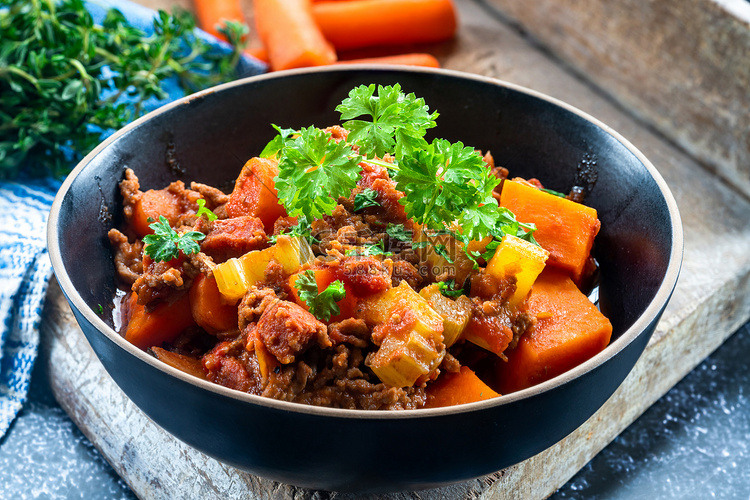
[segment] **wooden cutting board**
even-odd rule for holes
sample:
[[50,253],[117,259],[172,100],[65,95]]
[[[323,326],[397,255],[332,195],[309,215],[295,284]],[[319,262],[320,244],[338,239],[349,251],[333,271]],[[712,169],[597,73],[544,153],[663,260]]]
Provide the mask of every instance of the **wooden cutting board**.
[[[675,293],[649,345],[625,382],[605,405],[581,427],[558,444],[523,463],[485,477],[441,489],[391,495],[386,498],[545,498],[562,485],[654,402],[750,318],[750,203],[737,191],[720,180],[679,149],[591,87],[512,28],[496,20],[471,0],[457,0],[460,18],[460,33],[454,41],[429,47],[445,67],[503,79],[541,91],[568,102],[601,119],[635,144],[659,169],[672,190],[680,208],[685,232],[684,266]],[[134,406],[107,375],[78,328],[55,280],[49,290],[42,326],[42,339],[49,352],[50,383],[61,406],[140,498],[349,498],[349,496],[301,489],[262,479],[222,464],[185,445],[158,427]],[[155,0],[143,3],[159,7],[165,4]]]

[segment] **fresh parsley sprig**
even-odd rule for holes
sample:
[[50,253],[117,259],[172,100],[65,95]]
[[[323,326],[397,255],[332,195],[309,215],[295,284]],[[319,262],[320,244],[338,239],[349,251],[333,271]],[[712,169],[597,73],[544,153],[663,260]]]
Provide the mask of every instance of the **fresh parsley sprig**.
[[295,288],[298,290],[299,296],[307,305],[310,313],[322,321],[329,321],[331,317],[340,314],[340,308],[336,302],[345,298],[346,292],[342,281],[336,280],[327,286],[325,290],[320,293],[315,278],[315,272],[312,270],[306,270],[298,276],[295,282]]
[[343,141],[337,142],[331,139],[331,134],[313,126],[300,129],[298,136],[285,140],[280,152],[279,175],[274,179],[279,199],[284,205],[289,216],[303,215],[315,219],[331,213],[336,206],[339,197],[348,197],[356,185],[361,169],[359,165],[361,157],[352,150],[351,146]]
[[160,216],[158,221],[150,224],[149,226],[155,233],[147,235],[142,239],[145,245],[144,252],[155,261],[159,261],[168,262],[178,257],[180,250],[186,255],[197,253],[201,250],[198,241],[205,239],[205,234],[195,231],[189,231],[182,234],[178,233],[170,226],[169,222],[164,216]]
[[354,202],[354,211],[357,212],[365,208],[370,207],[376,207],[381,205],[377,200],[378,192],[370,188],[366,188],[355,195]]
[[[465,146],[460,142],[452,143],[443,139],[436,139],[424,149],[415,151],[413,155],[402,158],[395,178],[398,189],[406,194],[399,202],[404,205],[407,214],[420,224],[436,231],[441,231],[454,222],[460,221],[468,238],[475,239],[486,231],[491,209],[480,210],[481,205],[492,204],[497,208],[497,203],[492,196],[492,191],[499,181],[491,175],[480,155],[473,148]],[[482,213],[477,216],[472,213],[478,210]]]
[[306,217],[300,214],[296,224],[282,231],[278,234],[272,235],[269,239],[270,244],[276,244],[279,236],[285,235],[291,238],[298,237],[302,237],[306,239],[310,245],[320,243],[319,239],[312,235],[312,229],[310,224]]
[[392,256],[394,255],[393,252],[387,251],[385,249],[385,244],[383,240],[380,240],[377,244],[360,246],[350,249],[345,252],[345,255],[350,256],[360,256],[381,255],[385,257]]
[[389,223],[386,228],[386,234],[392,239],[403,242],[412,242],[412,235],[411,231],[406,230],[404,224],[397,224]]
[[[343,127],[349,130],[348,141],[359,146],[359,153],[370,158],[377,156],[381,158],[387,153],[392,153],[398,159],[424,147],[426,130],[436,126],[437,112],[431,113],[423,98],[416,98],[413,93],[405,94],[399,84],[384,86],[372,84],[368,86],[363,85],[352,89],[349,94],[336,109],[344,120]],[[369,116],[371,120],[358,120],[354,118]]]

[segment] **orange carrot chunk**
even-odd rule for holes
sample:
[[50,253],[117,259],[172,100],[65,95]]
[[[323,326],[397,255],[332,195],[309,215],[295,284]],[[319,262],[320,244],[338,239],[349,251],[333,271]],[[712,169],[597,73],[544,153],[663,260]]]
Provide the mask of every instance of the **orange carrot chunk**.
[[546,264],[564,269],[577,281],[581,278],[595,238],[600,228],[600,223],[595,209],[551,194],[522,183],[508,180],[503,185],[499,204],[511,210],[521,222],[536,224],[537,228],[534,237],[542,247],[551,253]]
[[439,68],[440,64],[436,58],[430,54],[422,53],[409,53],[407,54],[402,54],[387,56],[338,61],[336,64],[380,64],[397,65],[414,66]]
[[234,189],[226,206],[227,214],[231,217],[246,215],[260,218],[267,234],[272,234],[275,221],[280,217],[287,216],[285,209],[279,202],[277,191],[275,187],[274,179],[278,174],[278,166],[275,160],[254,157],[246,163],[236,181]]
[[311,0],[254,0],[256,27],[260,38],[267,50],[271,69],[275,71],[294,68],[331,64],[336,61],[336,54],[334,49],[322,34],[312,15]]
[[137,304],[137,295],[132,293],[129,305],[130,317],[125,334],[125,339],[141,349],[145,349],[155,346],[160,346],[165,343],[174,341],[184,330],[195,324],[191,311],[189,294],[185,293],[180,298],[173,302],[162,302],[151,311],[147,312],[144,305]]
[[434,42],[450,39],[455,33],[457,25],[456,14],[452,0],[352,0],[348,1],[327,1],[314,3],[312,9],[314,17],[326,39],[330,41],[337,50],[346,50],[376,46]]
[[471,369],[466,366],[461,366],[460,371],[456,373],[443,372],[437,380],[427,386],[426,393],[426,407],[431,408],[449,406],[474,402],[493,398],[500,395],[484,383]]
[[194,11],[200,28],[220,39],[226,41],[226,37],[219,32],[218,28],[223,26],[225,21],[234,21],[244,23],[245,20],[241,4],[239,0],[193,0]]
[[587,298],[563,271],[547,268],[539,277],[533,286],[528,301],[528,314],[538,317],[536,325],[521,337],[515,350],[506,350],[507,363],[499,362],[497,373],[497,388],[505,394],[523,389],[550,379],[580,364],[598,353],[608,345],[612,331],[612,324]]
[[203,274],[199,274],[194,281],[189,293],[192,316],[196,323],[210,333],[226,332],[238,328],[238,309],[237,305],[225,304],[222,298],[213,275],[208,277]]

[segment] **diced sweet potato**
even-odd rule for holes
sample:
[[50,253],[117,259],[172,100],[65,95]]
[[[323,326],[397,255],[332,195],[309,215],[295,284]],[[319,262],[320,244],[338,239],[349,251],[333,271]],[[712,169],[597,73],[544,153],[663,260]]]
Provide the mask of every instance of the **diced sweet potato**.
[[548,268],[539,277],[532,288],[528,303],[528,313],[537,316],[537,324],[523,336],[514,350],[506,352],[508,363],[498,363],[497,378],[497,387],[504,394],[520,390],[550,379],[580,364],[598,353],[608,345],[612,331],[612,324],[587,298],[564,272]]
[[601,227],[595,209],[551,194],[520,182],[507,180],[503,184],[500,200],[500,205],[511,210],[519,221],[526,223],[534,223],[537,227],[534,237],[542,247],[551,253],[546,264],[565,269],[576,280],[580,279],[593,244],[594,239]]
[[500,395],[484,383],[471,369],[466,366],[461,366],[460,371],[456,373],[443,372],[436,381],[428,385],[426,390],[427,396],[426,407],[431,408],[449,406],[474,402],[493,398]]
[[189,293],[192,316],[197,324],[210,333],[226,332],[238,328],[238,306],[224,302],[216,284],[216,280],[212,276],[208,277],[203,274],[199,274],[194,281]]
[[172,342],[186,329],[195,324],[191,310],[189,294],[185,293],[180,298],[173,302],[162,302],[151,311],[147,312],[145,306],[137,304],[137,295],[132,293],[129,305],[130,317],[125,334],[125,339],[141,349],[145,349],[155,346],[160,346],[166,342]]
[[246,215],[257,217],[263,221],[264,228],[267,234],[272,234],[275,221],[280,217],[287,216],[285,208],[279,202],[274,180],[278,173],[278,165],[276,160],[256,157],[249,160],[244,166],[235,183],[234,189],[226,206],[227,214],[231,217]]

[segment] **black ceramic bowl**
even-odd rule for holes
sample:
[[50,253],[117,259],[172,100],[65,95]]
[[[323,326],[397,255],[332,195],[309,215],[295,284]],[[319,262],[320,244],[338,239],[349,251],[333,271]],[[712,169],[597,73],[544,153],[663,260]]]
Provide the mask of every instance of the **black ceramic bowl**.
[[[660,175],[642,154],[611,129],[573,107],[530,90],[491,79],[448,71],[352,67],[289,72],[260,76],[217,87],[167,105],[119,131],[88,155],[67,179],[54,202],[49,221],[48,244],[56,276],[88,341],[113,379],[148,416],[176,437],[221,461],[271,479],[312,488],[365,492],[421,489],[481,476],[527,459],[562,439],[589,418],[620,385],[645,347],[674,288],[681,263],[682,231],[676,203]],[[106,232],[121,223],[118,184],[127,166],[135,170],[144,189],[159,188],[176,179],[229,187],[247,158],[257,155],[274,134],[271,123],[285,127],[324,126],[340,122],[334,108],[354,86],[365,83],[396,84],[425,98],[431,109],[440,111],[435,135],[492,152],[497,163],[510,169],[513,176],[538,177],[550,188],[565,191],[571,187],[581,164],[594,165],[599,177],[586,202],[597,209],[603,226],[594,244],[601,269],[600,306],[614,326],[612,344],[586,363],[541,385],[496,399],[449,408],[385,412],[373,412],[311,407],[253,396],[199,380],[170,367],[132,346],[114,331],[112,319],[96,313],[97,304],[110,304],[116,287],[112,256]]]

